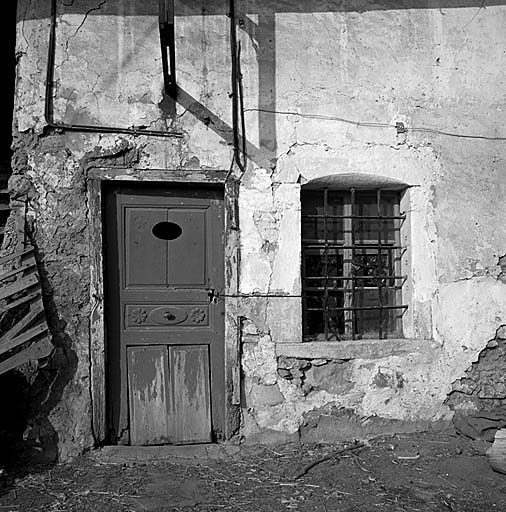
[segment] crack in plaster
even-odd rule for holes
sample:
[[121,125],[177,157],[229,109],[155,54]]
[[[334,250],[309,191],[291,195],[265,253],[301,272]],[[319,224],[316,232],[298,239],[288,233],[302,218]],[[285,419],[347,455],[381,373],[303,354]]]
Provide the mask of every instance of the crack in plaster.
[[72,39],[76,36],[83,26],[85,22],[86,22],[89,15],[93,12],[99,10],[101,10],[102,6],[108,1],[106,0],[102,0],[97,7],[94,7],[90,9],[86,12],[82,21],[75,31],[73,35],[69,36],[67,40],[65,45],[66,49],[65,51],[68,53],[68,47],[71,39]]
[[[85,14],[81,22],[72,35],[69,36],[66,41],[63,50],[66,56],[61,62],[61,63],[54,66],[54,70],[61,70],[67,62],[70,62],[69,48],[71,40],[75,38],[82,28],[91,13],[101,9],[106,4],[107,0],[101,0],[98,6],[90,8]],[[94,98],[97,105],[98,106],[99,101],[94,88],[96,88],[100,79],[100,74],[90,68],[90,62],[84,57],[81,58],[86,64],[86,69],[93,72],[97,75],[95,82],[91,88],[90,93]],[[63,17],[63,13],[59,18],[58,24],[61,25],[65,24],[70,25]],[[57,82],[55,80],[54,88],[56,89],[60,88]],[[63,6],[72,6],[73,2],[69,4],[61,3]]]
[[500,269],[500,273],[498,274],[497,279],[501,282],[506,284],[506,254],[498,257],[498,265]]
[[21,29],[21,33],[24,39],[27,46],[29,46],[29,43],[27,38],[26,37],[24,29],[28,12],[32,6],[33,0],[29,0],[24,11],[23,10],[22,20],[23,20]]

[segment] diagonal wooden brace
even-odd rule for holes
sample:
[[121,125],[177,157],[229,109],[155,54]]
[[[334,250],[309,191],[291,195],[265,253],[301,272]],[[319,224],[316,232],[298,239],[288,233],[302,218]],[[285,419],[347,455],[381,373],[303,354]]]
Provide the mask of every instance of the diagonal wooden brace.
[[165,91],[170,97],[175,98],[177,94],[176,77],[175,37],[174,22],[174,0],[159,0],[159,24],[163,72]]

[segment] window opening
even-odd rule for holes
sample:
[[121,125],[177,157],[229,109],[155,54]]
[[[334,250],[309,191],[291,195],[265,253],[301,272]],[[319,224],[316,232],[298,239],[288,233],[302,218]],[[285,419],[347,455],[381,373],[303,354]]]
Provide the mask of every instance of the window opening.
[[153,235],[158,238],[164,240],[174,240],[180,237],[182,233],[182,229],[180,225],[172,222],[163,221],[158,223],[153,226],[152,231]]
[[400,241],[400,229],[407,216],[400,212],[400,192],[382,189],[370,190],[339,190],[324,188],[302,191],[302,282],[304,339],[309,340],[335,340],[371,338],[393,338],[402,337],[402,315],[407,307],[402,301],[401,292],[406,276],[400,273],[403,250]]

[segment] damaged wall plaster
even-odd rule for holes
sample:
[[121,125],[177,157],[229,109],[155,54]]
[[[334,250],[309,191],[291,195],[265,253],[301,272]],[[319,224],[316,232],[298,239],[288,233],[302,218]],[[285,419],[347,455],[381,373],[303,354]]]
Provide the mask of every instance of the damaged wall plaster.
[[490,412],[506,406],[506,325],[502,325],[498,329],[494,338],[489,341],[484,349],[480,352],[479,357],[466,371],[463,377],[454,382],[446,403],[452,409],[462,414],[486,411]]
[[[242,332],[243,410],[242,434],[247,437],[263,431],[292,435],[339,410],[363,419],[373,417],[412,425],[451,419],[452,412],[445,400],[453,385],[478,358],[491,335],[505,320],[504,254],[506,249],[506,225],[498,219],[504,210],[506,183],[501,177],[506,161],[505,145],[492,137],[505,136],[501,70],[505,68],[504,40],[505,6],[489,6],[476,14],[476,8],[356,9],[341,10],[335,2],[274,2],[237,2],[248,156],[248,165],[239,190],[240,257],[238,298],[227,298],[227,310],[246,319]],[[49,14],[47,1],[20,0],[18,9],[17,66],[13,176],[9,185],[14,198],[27,206],[31,238],[38,249],[45,272],[47,299],[52,305],[50,324],[62,357],[55,369],[68,368],[56,381],[58,385],[45,414],[46,437],[57,440],[60,459],[66,459],[92,445],[89,361],[89,268],[96,248],[91,247],[86,196],[88,166],[123,166],[146,170],[229,169],[232,157],[228,4],[224,1],[177,3],[176,24],[179,100],[164,99],[156,5],[126,0],[76,0],[69,5],[58,3],[55,64],[54,119],[61,122],[180,131],[179,139],[92,133],[45,132],[44,102]],[[301,343],[300,220],[300,186],[309,180],[338,173],[364,173],[396,179],[412,185],[408,193],[410,268],[407,340],[331,347]],[[406,134],[397,134],[394,124],[400,121],[408,128]],[[230,323],[226,332],[232,337],[236,327]]]

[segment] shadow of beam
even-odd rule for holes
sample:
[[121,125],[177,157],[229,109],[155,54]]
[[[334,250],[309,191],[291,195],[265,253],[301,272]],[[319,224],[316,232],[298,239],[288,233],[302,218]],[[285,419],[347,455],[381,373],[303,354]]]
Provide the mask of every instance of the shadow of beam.
[[[177,102],[186,110],[181,116],[189,113],[223,139],[228,145],[233,146],[233,128],[187,92],[178,87]],[[263,149],[246,140],[246,149],[248,158],[261,168],[269,168],[272,156],[272,151],[268,149]],[[239,145],[241,148],[244,140],[240,136]]]

